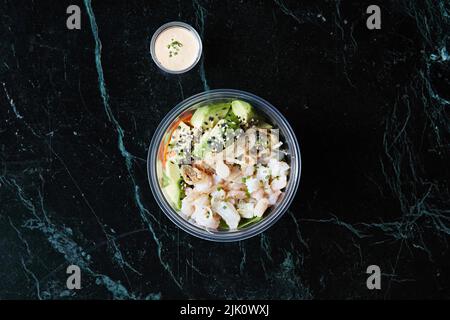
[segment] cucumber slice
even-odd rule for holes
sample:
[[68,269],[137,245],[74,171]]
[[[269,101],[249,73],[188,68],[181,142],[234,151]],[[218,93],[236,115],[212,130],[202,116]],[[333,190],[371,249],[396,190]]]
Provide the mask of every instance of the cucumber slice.
[[181,209],[181,196],[182,192],[180,182],[176,183],[170,183],[167,187],[163,188],[164,191],[169,201],[177,211]]
[[178,165],[170,161],[166,162],[166,167],[163,174],[163,191],[169,201],[174,207],[175,209],[180,210],[181,208],[181,203],[182,195],[183,191],[181,187],[181,172]]
[[165,174],[169,180],[169,184],[171,182],[179,182],[181,178],[181,173],[180,169],[178,165],[170,161],[169,161],[166,163]]

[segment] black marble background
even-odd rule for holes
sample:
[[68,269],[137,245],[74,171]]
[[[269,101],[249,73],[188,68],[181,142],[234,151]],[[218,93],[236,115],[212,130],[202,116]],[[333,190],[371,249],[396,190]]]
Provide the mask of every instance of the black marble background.
[[[446,1],[296,1],[292,0],[258,1],[104,1],[98,0],[44,1],[0,0],[0,298],[55,299],[158,299],[181,298],[338,299],[450,298],[450,257],[448,245],[450,230],[449,163],[450,58],[447,51],[450,41],[450,3]],[[299,138],[303,160],[302,182],[293,205],[281,220],[264,234],[239,243],[212,243],[194,238],[176,228],[157,206],[147,182],[146,155],[153,132],[165,113],[180,101],[196,93],[213,88],[233,88],[249,91],[271,101],[290,121]],[[175,19],[194,25],[204,40],[204,57],[189,73],[175,77],[161,73],[149,55],[149,39],[159,26]],[[66,267],[74,263],[82,269],[82,290],[66,290]],[[382,273],[381,291],[366,289],[366,268],[373,263],[380,266]],[[82,11],[81,31],[66,29],[66,7],[77,3]],[[378,4],[382,12],[382,30],[366,29],[367,5]]]

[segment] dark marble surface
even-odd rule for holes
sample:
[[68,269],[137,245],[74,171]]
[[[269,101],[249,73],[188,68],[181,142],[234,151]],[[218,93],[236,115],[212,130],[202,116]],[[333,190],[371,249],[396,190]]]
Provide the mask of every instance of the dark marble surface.
[[[286,0],[266,1],[32,1],[0,0],[0,298],[56,299],[85,298],[166,299],[170,298],[291,299],[361,298],[368,299],[413,298],[450,298],[450,274],[449,120],[450,96],[449,63],[450,5],[448,1],[290,1]],[[239,243],[217,244],[194,238],[177,229],[159,209],[148,186],[145,161],[150,139],[162,116],[182,99],[209,88],[234,88],[252,92],[272,102],[289,119],[298,136],[302,150],[303,168],[300,188],[292,207],[276,225],[262,235]],[[149,54],[149,40],[158,26],[174,19],[192,24],[204,39],[204,55],[201,63],[187,74],[169,77],[157,69]],[[66,267],[72,263],[82,267],[82,290],[66,290]],[[382,11],[382,29],[371,31],[366,28],[367,4],[379,4]],[[77,3],[82,9],[81,31],[66,29],[66,7]],[[372,264],[380,265],[382,273],[381,291],[366,289],[366,267]]]

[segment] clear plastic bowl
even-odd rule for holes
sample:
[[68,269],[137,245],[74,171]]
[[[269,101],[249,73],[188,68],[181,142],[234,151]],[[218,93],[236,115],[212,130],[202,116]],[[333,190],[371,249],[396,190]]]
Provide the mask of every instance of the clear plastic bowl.
[[[299,185],[301,170],[301,158],[299,145],[294,132],[284,116],[270,103],[259,97],[243,91],[230,89],[218,89],[199,93],[181,102],[166,115],[157,128],[151,141],[147,162],[148,177],[152,192],[160,207],[170,220],[183,230],[194,236],[211,241],[223,242],[240,241],[254,236],[268,229],[285,213],[293,200]],[[161,188],[162,176],[161,169],[161,163],[158,159],[158,155],[162,152],[163,141],[168,138],[168,130],[185,112],[213,102],[222,102],[234,99],[240,99],[249,102],[258,112],[263,114],[268,119],[280,130],[280,139],[285,141],[284,149],[288,151],[287,159],[290,165],[290,172],[283,198],[265,214],[262,220],[243,229],[226,231],[219,231],[207,230],[190,222],[174,209],[167,200]]]

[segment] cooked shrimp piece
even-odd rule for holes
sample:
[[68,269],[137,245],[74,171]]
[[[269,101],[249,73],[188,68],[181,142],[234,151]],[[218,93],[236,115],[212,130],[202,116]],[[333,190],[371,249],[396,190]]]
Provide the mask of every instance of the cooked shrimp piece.
[[181,202],[181,211],[186,217],[190,217],[194,212],[195,208],[193,203],[189,197],[185,197]]
[[216,163],[215,170],[217,175],[221,177],[222,179],[226,179],[230,174],[231,173],[229,167],[222,161],[224,160],[218,160]]
[[200,180],[201,176],[201,171],[189,165],[182,165],[180,169],[182,177],[184,181],[185,182],[190,185],[193,185]]
[[258,179],[254,178],[247,178],[245,182],[247,189],[249,193],[252,193],[256,191],[260,188],[260,185]]
[[196,222],[198,225],[206,227],[206,228],[217,229],[220,223],[220,218],[219,216],[214,214],[210,208],[204,207],[202,208],[197,210],[193,213],[192,217]]
[[285,175],[285,176],[287,175],[290,168],[290,167],[286,162],[282,161],[280,161],[280,175]]
[[248,219],[253,217],[254,215],[255,204],[251,202],[239,201],[238,205],[237,206],[237,210],[241,217],[246,218]]
[[269,200],[266,198],[261,198],[257,203],[254,210],[254,215],[258,217],[261,217],[269,206]]
[[268,194],[268,200],[270,205],[275,205],[277,202],[279,197],[282,193],[281,191],[277,190],[278,191],[274,191]]
[[201,171],[205,172],[209,175],[213,175],[214,173],[214,168],[210,167],[205,161],[201,160],[197,160],[193,162],[193,167],[198,169]]
[[223,179],[219,176],[215,174],[213,176],[213,181],[214,185],[217,185],[222,183],[223,181]]
[[189,193],[183,200],[185,200],[188,202],[192,203],[193,205],[201,203],[200,200],[204,200],[203,199],[204,194],[203,196],[201,193],[199,193],[192,189]]
[[273,191],[270,184],[270,181],[266,181],[265,183],[264,181],[263,188],[263,189],[266,194],[270,194],[274,192]]
[[271,184],[271,187],[273,191],[281,190],[282,189],[286,187],[287,183],[287,178],[284,174],[283,176],[279,176],[274,179]]
[[235,208],[230,202],[220,201],[221,202],[217,202],[214,206],[213,209],[217,214],[221,216],[229,227],[231,229],[236,229],[238,226],[241,217]]
[[242,172],[238,166],[232,166],[230,174],[227,178],[228,181],[240,181],[242,178]]
[[288,169],[289,171],[289,166],[286,162],[282,161],[279,161],[275,159],[270,159],[268,165],[268,167],[270,170],[272,177],[282,176],[283,175],[287,175]]
[[252,165],[245,165],[245,164],[241,166],[241,170],[243,175],[246,176],[250,176],[254,174],[254,169],[256,168]]
[[222,189],[217,189],[211,193],[211,203],[213,206],[215,202],[221,201],[225,200],[226,194],[224,190]]
[[195,209],[191,217],[195,220],[197,224],[204,227],[216,229],[219,225],[220,221],[220,217],[214,214],[210,208],[210,204],[209,199],[207,195],[201,195],[200,197],[196,198],[193,202]]
[[205,206],[205,207],[209,206],[209,198],[208,196],[204,194],[199,194],[201,195],[197,195],[194,199],[193,197],[193,202],[196,207],[196,209],[200,207]]
[[188,197],[193,191],[193,189],[189,187],[187,187],[183,190],[185,190],[185,195]]
[[[178,163],[183,181],[181,185],[184,190],[181,202],[180,213],[194,223],[200,226],[210,229],[217,229],[221,223],[226,223],[231,230],[239,228],[240,219],[248,219],[264,216],[272,206],[276,206],[284,195],[283,191],[287,186],[289,172],[290,168],[288,160],[283,160],[283,156],[288,154],[283,148],[277,131],[258,128],[258,121],[254,122],[244,122],[239,125],[238,133],[234,132],[233,139],[229,139],[228,133],[235,130],[216,124],[219,131],[212,133],[213,128],[209,128],[206,132],[197,131],[196,127],[188,130],[190,140],[194,134],[194,143],[200,143],[200,135],[210,140],[209,147],[204,149],[200,160],[197,156],[190,165],[186,163]],[[220,119],[225,125],[226,119]],[[193,146],[203,148],[203,145]],[[217,140],[212,143],[213,138]]]
[[248,198],[245,191],[237,190],[230,190],[227,194],[228,197],[231,198],[240,200]]
[[256,175],[258,180],[265,182],[265,181],[269,181],[271,173],[269,168],[262,165],[258,166]]
[[255,191],[256,192],[251,193],[251,197],[256,200],[258,201],[264,197],[264,190],[261,188],[260,188]]
[[244,190],[245,188],[245,184],[238,182],[232,182],[227,185],[230,190]]
[[194,190],[198,192],[205,193],[209,192],[213,184],[213,180],[212,177],[205,174],[200,181],[197,182],[194,187]]

